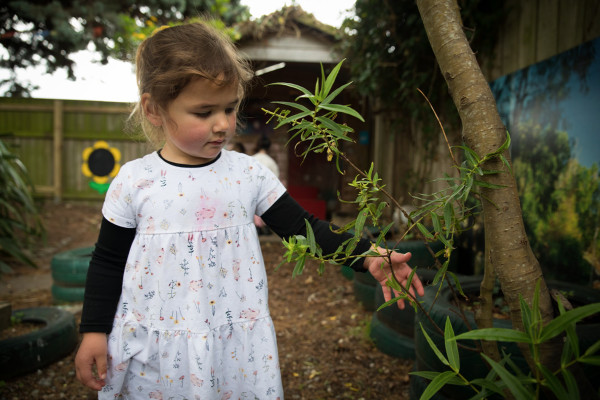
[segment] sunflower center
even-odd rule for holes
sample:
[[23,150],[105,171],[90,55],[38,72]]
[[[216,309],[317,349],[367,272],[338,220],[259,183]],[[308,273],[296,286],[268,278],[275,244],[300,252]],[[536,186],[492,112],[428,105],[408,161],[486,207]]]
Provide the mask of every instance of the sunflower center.
[[109,175],[114,168],[115,164],[115,160],[113,154],[109,150],[102,148],[98,149],[94,149],[90,155],[88,159],[88,165],[91,172],[95,175],[101,177]]

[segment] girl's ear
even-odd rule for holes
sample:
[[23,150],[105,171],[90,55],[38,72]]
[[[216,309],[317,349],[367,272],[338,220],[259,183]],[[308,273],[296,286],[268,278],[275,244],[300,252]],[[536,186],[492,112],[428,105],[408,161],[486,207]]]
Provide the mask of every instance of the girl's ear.
[[154,102],[153,102],[149,93],[144,93],[141,97],[141,103],[142,109],[144,114],[151,124],[157,127],[161,126],[163,121],[158,108]]

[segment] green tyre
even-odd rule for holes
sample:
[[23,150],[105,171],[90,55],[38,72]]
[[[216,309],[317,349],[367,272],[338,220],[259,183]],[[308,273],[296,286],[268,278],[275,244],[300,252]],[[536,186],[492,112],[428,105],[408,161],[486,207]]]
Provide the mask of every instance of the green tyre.
[[14,316],[24,322],[40,322],[46,324],[41,329],[16,337],[0,341],[0,380],[9,379],[35,371],[67,356],[76,348],[78,341],[78,335],[76,329],[76,323],[74,315],[64,310],[54,307],[37,307],[12,311]]
[[52,277],[55,283],[67,286],[73,286],[75,285],[84,286],[86,280],[89,264],[94,247],[82,247],[59,253],[54,256],[51,261],[51,269]]
[[370,337],[379,351],[390,356],[407,360],[415,358],[415,350],[414,341],[412,337],[407,336],[400,334],[380,321],[377,313],[373,313],[371,324]]
[[381,286],[369,272],[359,272],[354,274],[353,287],[353,291],[356,299],[363,307],[367,311],[375,311],[375,290],[377,286]]
[[83,302],[85,290],[85,286],[64,286],[56,284],[53,284],[51,288],[51,292],[54,299],[59,302]]

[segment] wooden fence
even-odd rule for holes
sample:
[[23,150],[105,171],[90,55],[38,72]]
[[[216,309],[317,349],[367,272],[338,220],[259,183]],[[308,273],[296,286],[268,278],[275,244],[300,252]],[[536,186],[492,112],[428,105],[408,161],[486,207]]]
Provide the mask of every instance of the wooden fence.
[[149,151],[145,142],[135,140],[124,133],[125,123],[130,111],[130,105],[126,103],[36,99],[0,98],[0,137],[21,160],[28,170],[39,196],[52,197],[57,201],[64,199],[77,199],[100,200],[105,197],[90,187],[90,178],[83,175],[81,168],[83,162],[82,153],[88,147],[92,147],[96,141],[103,140],[108,142],[110,146],[119,150],[122,156],[120,164],[141,156]]

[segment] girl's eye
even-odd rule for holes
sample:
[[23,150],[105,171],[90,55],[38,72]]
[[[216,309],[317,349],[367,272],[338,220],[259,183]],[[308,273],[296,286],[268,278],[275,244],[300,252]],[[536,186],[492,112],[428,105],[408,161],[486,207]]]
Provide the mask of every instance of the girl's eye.
[[226,114],[231,114],[235,112],[235,108],[226,108],[225,111]]
[[200,118],[208,118],[210,116],[210,112],[203,112],[199,113],[195,113],[193,114]]

